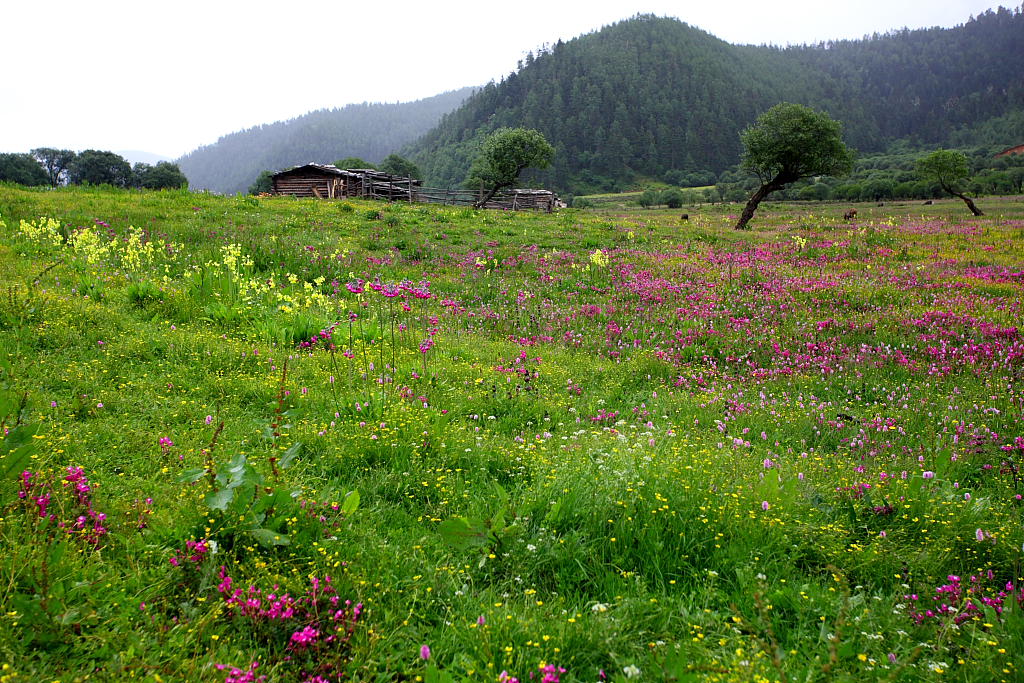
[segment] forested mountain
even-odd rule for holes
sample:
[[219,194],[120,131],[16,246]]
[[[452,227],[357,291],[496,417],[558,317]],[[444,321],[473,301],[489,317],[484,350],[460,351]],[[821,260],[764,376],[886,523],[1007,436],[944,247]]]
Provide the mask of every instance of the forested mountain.
[[425,133],[438,123],[442,115],[455,109],[472,93],[473,88],[468,87],[413,102],[391,104],[373,103],[353,104],[340,109],[315,111],[293,119],[260,126],[223,136],[215,143],[197,149],[176,161],[194,189],[207,189],[221,193],[244,192],[263,170],[276,170],[312,161],[328,164],[342,157],[360,157],[371,162],[380,162],[384,157]]
[[781,101],[797,102],[823,110],[844,123],[846,141],[863,153],[879,151],[900,139],[916,145],[960,142],[982,131],[990,144],[1024,143],[1024,131],[1017,127],[1024,104],[1024,12],[999,8],[951,29],[904,30],[853,41],[848,40],[785,48],[731,45],[678,20],[641,15],[528,56],[520,68],[499,83],[488,84],[442,120],[439,126],[402,150],[421,167],[429,184],[456,185],[463,181],[481,137],[502,125],[538,128],[557,149],[553,164],[546,172],[533,172],[523,180],[577,192],[619,188],[638,177],[661,177],[670,172],[721,171],[737,163],[741,151],[738,133],[766,109]]

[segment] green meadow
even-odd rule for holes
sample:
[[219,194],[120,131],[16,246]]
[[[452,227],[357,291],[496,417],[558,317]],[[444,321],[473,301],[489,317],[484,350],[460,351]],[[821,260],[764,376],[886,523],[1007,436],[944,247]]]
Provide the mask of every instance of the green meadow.
[[987,214],[975,219],[959,201],[858,206],[856,219],[842,220],[848,204],[766,203],[747,232],[732,231],[738,204],[664,210],[616,208],[519,214],[438,206],[79,188],[36,190],[0,184],[0,681],[980,681],[1021,681],[1024,458],[1024,201],[1019,197],[978,201]]

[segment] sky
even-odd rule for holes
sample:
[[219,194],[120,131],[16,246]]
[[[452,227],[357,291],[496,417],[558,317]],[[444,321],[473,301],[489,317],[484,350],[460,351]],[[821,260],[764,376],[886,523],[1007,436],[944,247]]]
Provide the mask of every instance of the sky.
[[675,17],[731,43],[787,45],[860,37],[908,27],[955,26],[999,4],[988,0],[791,0],[692,0],[633,2],[627,0],[483,2],[330,1],[309,4],[287,0],[181,0],[166,3],[149,0],[3,0],[4,57],[0,81],[0,152],[26,152],[35,147],[146,151],[174,159],[231,132],[349,103],[410,101],[466,86],[502,80],[530,50],[592,31],[639,13]]

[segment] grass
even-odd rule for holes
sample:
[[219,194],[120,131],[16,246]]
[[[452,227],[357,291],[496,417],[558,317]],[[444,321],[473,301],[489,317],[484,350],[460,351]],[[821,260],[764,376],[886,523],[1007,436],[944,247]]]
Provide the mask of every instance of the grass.
[[0,455],[0,648],[3,680],[491,680],[842,681],[1017,681],[1024,638],[1021,599],[1022,316],[1024,203],[1015,197],[987,203],[985,218],[972,218],[959,204],[863,206],[852,224],[832,205],[770,203],[747,232],[734,232],[729,207],[704,207],[682,223],[675,211],[563,211],[549,215],[418,206],[72,188],[45,192],[0,185],[0,412],[6,436]]

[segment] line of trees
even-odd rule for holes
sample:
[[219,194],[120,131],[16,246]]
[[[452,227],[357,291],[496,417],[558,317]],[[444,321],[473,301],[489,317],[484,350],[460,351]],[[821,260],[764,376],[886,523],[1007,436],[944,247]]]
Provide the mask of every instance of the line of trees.
[[88,150],[76,153],[70,149],[35,148],[29,153],[0,153],[0,180],[28,186],[48,186],[56,187],[70,184],[111,185],[116,187],[158,189],[187,187],[188,180],[176,164],[164,161],[159,162],[155,165],[139,162],[133,166],[121,156],[110,151]]
[[[898,145],[886,153],[858,158],[851,173],[841,177],[816,176],[793,183],[772,196],[787,200],[834,201],[875,201],[933,199],[947,196],[937,178],[920,174],[918,164],[929,152],[908,149],[903,145]],[[1024,153],[996,158],[999,147],[987,146],[968,150],[960,150],[968,166],[968,177],[961,178],[960,187],[964,193],[974,196],[995,196],[1024,194]],[[758,186],[757,179],[737,167],[718,174],[702,172],[699,180],[676,174],[659,179],[664,183],[681,189],[685,204],[717,202],[744,202]],[[645,199],[652,206],[662,204],[657,188],[652,188]]]

